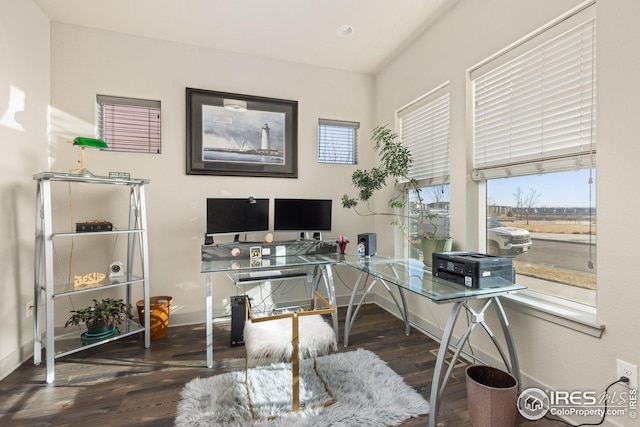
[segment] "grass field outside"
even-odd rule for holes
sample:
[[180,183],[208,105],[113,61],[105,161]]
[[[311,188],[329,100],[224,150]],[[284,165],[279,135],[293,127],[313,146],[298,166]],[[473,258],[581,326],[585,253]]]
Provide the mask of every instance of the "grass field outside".
[[578,223],[571,221],[555,221],[551,222],[539,221],[531,221],[528,223],[524,221],[514,221],[516,222],[505,223],[504,226],[509,226],[526,229],[531,233],[546,233],[569,234],[585,234],[596,233],[596,225],[585,222]]

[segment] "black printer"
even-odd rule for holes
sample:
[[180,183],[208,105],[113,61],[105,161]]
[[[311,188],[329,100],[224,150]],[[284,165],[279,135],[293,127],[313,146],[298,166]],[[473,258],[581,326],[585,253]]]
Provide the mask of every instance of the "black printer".
[[459,284],[471,288],[486,288],[506,286],[515,283],[515,270],[513,266],[511,258],[471,252],[461,251],[453,251],[451,252],[434,252],[432,256],[432,272],[433,276]]

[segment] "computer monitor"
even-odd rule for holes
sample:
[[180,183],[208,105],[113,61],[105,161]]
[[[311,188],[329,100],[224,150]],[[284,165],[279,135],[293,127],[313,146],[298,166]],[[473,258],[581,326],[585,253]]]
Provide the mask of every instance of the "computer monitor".
[[206,235],[236,235],[234,240],[238,240],[239,234],[253,232],[269,231],[269,199],[258,199],[251,197],[247,198],[207,198],[207,212]]
[[306,232],[314,232],[331,231],[332,225],[332,200],[328,199],[274,199],[274,231],[296,231],[302,234]]

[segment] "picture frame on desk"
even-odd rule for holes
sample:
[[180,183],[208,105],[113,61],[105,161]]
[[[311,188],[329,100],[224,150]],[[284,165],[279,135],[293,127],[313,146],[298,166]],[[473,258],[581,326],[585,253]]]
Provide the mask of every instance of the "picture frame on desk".
[[297,101],[214,91],[186,87],[187,157],[187,175],[217,175],[297,178],[297,131],[298,105]]
[[250,257],[251,259],[260,258],[262,257],[262,248],[259,246],[252,246],[254,247],[250,247]]

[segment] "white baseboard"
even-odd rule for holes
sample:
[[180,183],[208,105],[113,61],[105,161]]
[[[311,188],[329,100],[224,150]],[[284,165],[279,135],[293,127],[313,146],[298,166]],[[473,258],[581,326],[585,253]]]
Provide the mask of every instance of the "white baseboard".
[[33,340],[31,340],[18,349],[1,359],[0,360],[0,381],[16,370],[19,366],[33,357]]

